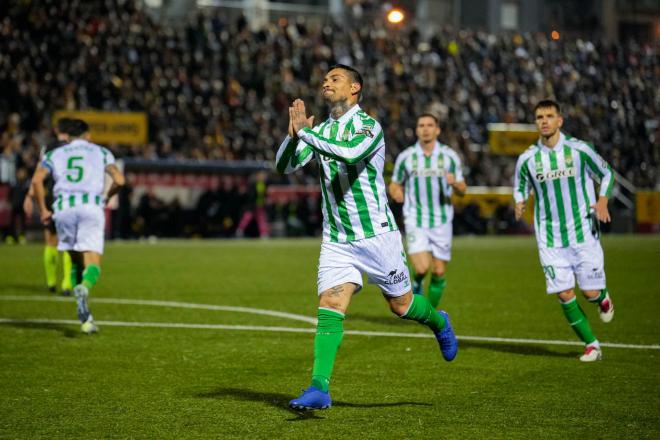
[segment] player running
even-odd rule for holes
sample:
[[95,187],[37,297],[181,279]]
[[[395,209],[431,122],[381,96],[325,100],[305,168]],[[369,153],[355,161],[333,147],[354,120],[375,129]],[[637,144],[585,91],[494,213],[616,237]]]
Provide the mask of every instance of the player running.
[[[514,179],[515,218],[521,219],[531,187],[534,191],[535,199],[534,223],[541,264],[545,275],[548,294],[557,294],[564,314],[574,331],[586,346],[584,353],[579,359],[584,362],[593,362],[601,359],[602,354],[599,342],[593,334],[589,323],[574,294],[575,278],[587,300],[598,305],[601,321],[608,323],[613,319],[614,307],[606,286],[603,251],[599,239],[599,221],[609,222],[608,200],[614,184],[614,177],[611,168],[595,151],[592,146],[578,139],[566,135],[560,131],[563,121],[558,103],[551,100],[542,100],[534,108],[535,123],[540,134],[539,142],[529,147],[518,159]],[[593,177],[600,181],[599,197],[596,201]]]
[[362,274],[367,274],[369,282],[379,286],[392,311],[403,319],[415,320],[429,327],[436,335],[443,357],[448,361],[453,360],[457,352],[457,342],[446,311],[436,312],[424,296],[412,294],[408,271],[400,234],[394,222],[388,205],[382,173],[385,156],[385,144],[381,125],[362,110],[358,104],[363,84],[361,75],[353,68],[343,65],[337,65],[330,68],[323,81],[322,94],[330,108],[330,118],[312,129],[314,117],[307,118],[304,101],[297,99],[290,108],[289,134],[278,149],[276,160],[278,172],[290,173],[302,167],[312,159],[316,159],[319,168],[323,203],[324,227],[318,273],[318,290],[319,300],[317,332],[314,343],[314,360],[311,383],[301,396],[290,401],[289,406],[299,409],[323,409],[331,406],[329,383],[336,355],[343,337],[343,321],[352,296],[362,288]]
[[390,195],[398,203],[404,202],[403,209],[408,253],[414,270],[413,293],[423,294],[423,281],[427,273],[431,270],[431,280],[429,286],[428,297],[432,306],[437,309],[444,292],[446,284],[445,274],[447,264],[451,258],[453,207],[451,203],[451,195],[454,191],[460,196],[464,195],[467,187],[462,174],[462,166],[458,154],[448,146],[437,141],[441,131],[438,119],[429,112],[418,116],[416,128],[417,142],[402,152],[396,159],[392,181],[389,186]]
[[[105,148],[89,142],[89,126],[82,120],[73,120],[68,130],[71,142],[48,153],[37,169],[33,178],[35,193],[40,208],[42,223],[47,224],[55,220],[59,242],[57,247],[61,251],[70,251],[74,266],[83,267],[82,278],[73,290],[77,303],[77,311],[83,333],[91,334],[98,330],[87,303],[88,293],[97,282],[101,272],[100,265],[103,251],[105,218],[104,207],[105,201],[114,195],[125,182],[125,178],[116,166],[114,157],[110,151]],[[52,206],[54,213],[50,211],[46,205],[43,181],[50,173],[54,180],[54,202]],[[113,182],[105,199],[103,195],[105,176],[106,172],[111,177]]]
[[[44,248],[43,259],[47,286],[49,291],[55,293],[56,291],[58,261],[61,255],[62,271],[62,276],[61,287],[62,295],[67,296],[71,295],[72,283],[72,267],[71,258],[68,252],[58,252],[57,248],[58,240],[54,222],[44,225],[44,240],[45,244]],[[56,138],[54,141],[43,147],[41,154],[41,161],[51,151],[58,147],[67,143],[69,139],[69,135],[66,132],[71,119],[67,118],[60,118],[55,130]],[[32,217],[34,206],[34,185],[31,183],[28,193],[23,202],[23,210],[28,218]],[[51,206],[54,199],[52,193],[52,179],[45,179],[49,182],[44,186],[47,187],[45,196],[47,205]]]

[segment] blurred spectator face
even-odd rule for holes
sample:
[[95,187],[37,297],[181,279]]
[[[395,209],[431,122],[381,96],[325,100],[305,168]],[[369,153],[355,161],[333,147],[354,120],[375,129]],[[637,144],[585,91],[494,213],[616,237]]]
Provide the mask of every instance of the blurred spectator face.
[[535,113],[535,124],[541,136],[548,138],[553,136],[561,127],[563,123],[563,118],[558,113],[557,108],[550,106],[552,107],[542,107],[537,109]]
[[441,129],[433,118],[429,116],[423,116],[417,119],[416,135],[421,143],[429,143],[434,141],[440,135]]
[[341,68],[337,68],[330,71],[325,77],[322,86],[322,94],[324,99],[330,104],[343,101],[357,102],[358,97],[358,93],[360,90],[360,84],[356,82],[352,82],[351,77],[348,72]]

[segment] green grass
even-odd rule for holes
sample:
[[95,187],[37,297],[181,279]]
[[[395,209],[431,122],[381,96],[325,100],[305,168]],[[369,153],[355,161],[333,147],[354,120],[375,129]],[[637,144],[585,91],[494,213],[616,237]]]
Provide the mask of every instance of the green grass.
[[[660,438],[660,349],[604,348],[603,362],[585,365],[579,362],[580,346],[462,340],[458,357],[452,364],[442,361],[434,339],[346,335],[338,357],[332,382],[333,409],[304,415],[287,409],[286,403],[308,385],[312,362],[313,334],[213,329],[155,328],[101,325],[101,333],[90,337],[80,334],[77,324],[1,323],[0,328],[0,438],[319,438],[422,438],[612,438]],[[248,313],[94,302],[95,298],[141,299],[258,308],[315,317],[316,304],[316,272],[319,244],[316,240],[293,241],[174,241],[155,244],[108,243],[100,282],[93,291],[91,306],[97,321],[247,325],[313,328],[305,322]],[[576,341],[555,299],[546,295],[533,237],[514,238],[456,238],[443,306],[450,312],[458,335]],[[604,239],[608,285],[616,305],[616,317],[608,326],[599,321],[594,306],[582,302],[597,337],[603,342],[646,345],[660,345],[659,295],[660,236],[611,236]],[[45,295],[40,246],[0,246],[0,318],[75,320],[74,302],[1,300],[5,296],[33,297]],[[376,288],[371,285],[353,299],[345,324],[345,329],[427,334],[421,326],[392,317]]]

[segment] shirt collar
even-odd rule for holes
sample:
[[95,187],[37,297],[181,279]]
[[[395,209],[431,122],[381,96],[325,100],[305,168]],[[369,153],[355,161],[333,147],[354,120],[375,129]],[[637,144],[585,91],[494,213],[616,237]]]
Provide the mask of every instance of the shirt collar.
[[356,104],[352,107],[338,119],[334,119],[331,115],[330,117],[330,121],[333,122],[337,121],[340,125],[348,122],[360,109],[360,108],[359,104]]
[[545,152],[556,151],[556,148],[564,144],[565,138],[564,132],[560,132],[560,135],[557,143],[554,148],[550,148],[543,144],[540,137],[539,137],[537,141],[537,145],[541,150]]
[[[435,144],[431,153],[431,157],[432,156],[438,153],[442,147],[442,143],[441,145],[440,142],[436,140]],[[424,150],[418,140],[415,144],[415,148],[419,153],[424,154]]]

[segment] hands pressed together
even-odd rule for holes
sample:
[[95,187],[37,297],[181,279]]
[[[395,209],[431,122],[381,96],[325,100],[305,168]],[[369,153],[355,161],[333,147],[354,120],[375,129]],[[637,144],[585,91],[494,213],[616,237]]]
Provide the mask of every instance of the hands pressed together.
[[292,137],[296,137],[297,133],[300,129],[306,128],[312,128],[314,121],[314,116],[306,117],[306,111],[304,102],[300,99],[296,99],[289,108],[289,121],[288,134]]

